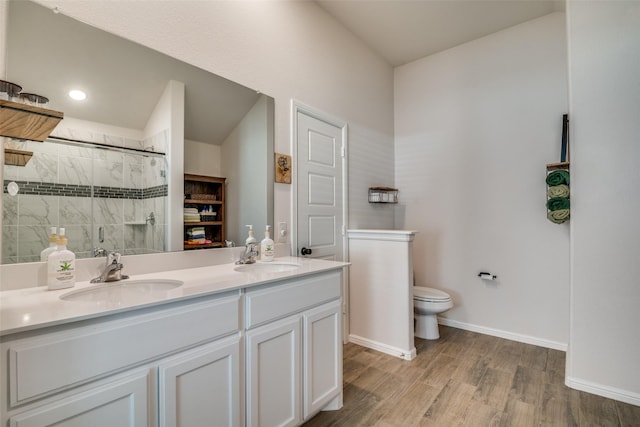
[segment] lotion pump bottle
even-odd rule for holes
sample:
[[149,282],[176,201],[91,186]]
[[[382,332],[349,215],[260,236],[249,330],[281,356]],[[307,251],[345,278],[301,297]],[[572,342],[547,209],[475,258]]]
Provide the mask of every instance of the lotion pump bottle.
[[245,226],[249,228],[248,235],[248,236],[245,243],[248,245],[251,243],[256,243],[256,240],[254,236],[253,226],[251,225],[247,225]]
[[50,227],[50,235],[48,239],[49,243],[49,247],[42,250],[40,256],[42,262],[47,262],[49,255],[57,250],[57,227]]
[[67,249],[67,241],[64,228],[60,228],[60,232],[57,241],[57,250],[49,255],[48,260],[48,274],[47,278],[49,290],[57,290],[75,286],[75,254]]
[[261,242],[261,260],[269,262],[274,260],[274,242],[270,236],[270,225],[266,225],[265,238]]

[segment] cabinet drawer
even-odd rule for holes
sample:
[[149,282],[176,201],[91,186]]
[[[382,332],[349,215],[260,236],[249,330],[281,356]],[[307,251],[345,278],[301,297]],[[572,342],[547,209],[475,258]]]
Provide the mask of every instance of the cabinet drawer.
[[246,292],[246,328],[249,329],[259,325],[321,304],[341,297],[341,271],[333,271],[304,279],[297,279],[286,283],[251,289]]
[[20,339],[2,344],[9,357],[9,402],[13,406],[69,388],[143,362],[149,361],[239,330],[240,324],[239,312],[240,296],[234,295],[201,302],[197,302],[111,321],[98,321],[68,330],[49,333],[44,336]]

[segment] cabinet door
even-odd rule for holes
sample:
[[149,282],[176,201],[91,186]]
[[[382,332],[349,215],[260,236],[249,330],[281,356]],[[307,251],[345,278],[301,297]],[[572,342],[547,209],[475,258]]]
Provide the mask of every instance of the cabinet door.
[[236,336],[208,344],[186,352],[167,360],[159,365],[159,427],[177,427],[240,426],[240,400],[241,396],[240,377],[240,338]]
[[9,421],[9,427],[41,427],[54,425],[61,427],[115,427],[147,427],[149,423],[148,413],[149,409],[148,382],[149,371],[143,371],[114,382],[99,386],[92,390],[84,392],[78,394],[11,417]]
[[304,327],[303,331],[304,341],[303,366],[304,388],[304,415],[305,419],[314,414],[321,409],[342,391],[342,358],[340,301],[339,300],[308,311],[304,313],[303,318]]
[[302,423],[301,410],[301,317],[297,315],[248,331],[246,335],[247,397],[247,426],[254,427],[296,426]]

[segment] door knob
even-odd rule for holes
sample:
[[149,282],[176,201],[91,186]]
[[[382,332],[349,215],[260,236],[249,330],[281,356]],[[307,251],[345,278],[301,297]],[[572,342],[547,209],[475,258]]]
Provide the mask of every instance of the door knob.
[[304,257],[304,255],[310,255],[312,254],[312,250],[304,247],[301,249],[301,253]]

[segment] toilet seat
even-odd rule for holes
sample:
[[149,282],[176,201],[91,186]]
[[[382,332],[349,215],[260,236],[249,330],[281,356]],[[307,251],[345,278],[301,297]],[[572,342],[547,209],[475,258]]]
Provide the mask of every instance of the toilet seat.
[[414,299],[420,300],[422,301],[439,303],[443,302],[447,302],[451,300],[450,295],[440,290],[432,288],[426,287],[414,286],[413,291]]

